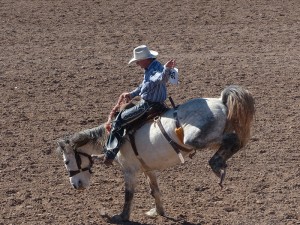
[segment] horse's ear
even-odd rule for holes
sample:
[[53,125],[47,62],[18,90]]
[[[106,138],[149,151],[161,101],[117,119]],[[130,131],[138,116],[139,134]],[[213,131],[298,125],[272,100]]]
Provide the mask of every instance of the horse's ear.
[[62,147],[60,148],[64,149],[65,143],[65,141],[61,139],[57,141],[57,142],[58,147]]
[[62,139],[58,140],[57,142],[58,148],[57,146],[56,153],[59,155],[57,156],[61,156],[63,153],[65,149],[64,142]]

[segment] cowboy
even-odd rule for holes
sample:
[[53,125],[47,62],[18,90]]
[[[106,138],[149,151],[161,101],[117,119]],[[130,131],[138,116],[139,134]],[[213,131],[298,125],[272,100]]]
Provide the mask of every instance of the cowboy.
[[166,84],[168,81],[172,70],[175,66],[175,60],[173,59],[167,62],[164,66],[156,59],[158,52],[151,50],[150,51],[146,45],[137,46],[133,51],[133,56],[128,65],[134,62],[144,70],[144,78],[141,84],[134,90],[130,92],[125,92],[120,95],[118,103],[124,100],[130,100],[137,96],[141,96],[141,101],[136,105],[128,109],[126,109],[120,112],[112,123],[110,133],[106,144],[104,148],[105,157],[104,158],[104,164],[108,166],[111,165],[119,150],[124,132],[124,127],[146,114],[149,110],[151,108],[161,107],[167,97],[167,91]]

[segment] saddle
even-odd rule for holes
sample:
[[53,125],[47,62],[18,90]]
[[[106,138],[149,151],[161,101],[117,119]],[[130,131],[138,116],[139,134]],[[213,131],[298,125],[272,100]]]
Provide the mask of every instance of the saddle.
[[[160,121],[159,116],[165,112],[170,109],[166,104],[160,104],[162,105],[157,105],[150,108],[144,115],[127,125],[122,128],[113,139],[109,141],[110,148],[114,148],[122,145],[125,136],[128,135],[133,150],[137,158],[139,159],[143,166],[143,168],[147,170],[147,166],[143,160],[139,155],[135,144],[135,140],[134,135],[136,131],[146,123],[150,121],[155,121],[166,139],[170,144],[178,155],[182,163],[184,163],[184,159],[180,151],[189,152],[191,158],[196,152],[192,149],[186,148],[178,144],[170,138],[164,129]],[[181,141],[182,142],[181,138],[183,138],[183,130],[179,123],[177,115],[177,105],[176,107],[171,97],[170,99],[172,106],[175,110],[173,114],[176,121],[176,127],[175,132]],[[134,106],[136,104],[132,101],[124,106],[122,106],[122,110],[127,109]],[[120,114],[115,115],[120,117]],[[190,152],[194,151],[194,153]]]
[[[132,139],[135,132],[146,123],[151,120],[165,112],[169,109],[166,104],[162,104],[160,105],[156,105],[152,107],[150,107],[146,113],[142,116],[134,121],[122,127],[116,132],[114,136],[111,136],[106,145],[107,149],[115,149],[122,145],[124,137],[128,134],[130,138],[131,139]],[[123,105],[120,109],[121,112],[126,109],[133,107],[138,101],[138,99],[134,99],[128,103]],[[116,112],[114,116],[116,118],[121,115],[120,112]]]
[[159,116],[165,112],[170,109],[166,104],[163,104],[158,107],[150,107],[150,108],[147,113],[146,113],[142,116],[125,127],[127,134],[128,132],[133,133],[145,124],[150,121],[153,121],[154,118],[158,116]]

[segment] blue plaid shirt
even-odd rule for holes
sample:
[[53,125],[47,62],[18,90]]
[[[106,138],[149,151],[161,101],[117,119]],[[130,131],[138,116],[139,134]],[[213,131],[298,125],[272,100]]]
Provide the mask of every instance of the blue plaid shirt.
[[155,60],[154,60],[145,71],[144,75],[144,79],[140,85],[134,90],[130,92],[131,98],[135,97],[140,95],[142,99],[153,102],[163,102],[166,100],[167,96],[167,92],[166,83],[168,82],[170,74],[170,69],[167,68],[162,65],[159,61]]

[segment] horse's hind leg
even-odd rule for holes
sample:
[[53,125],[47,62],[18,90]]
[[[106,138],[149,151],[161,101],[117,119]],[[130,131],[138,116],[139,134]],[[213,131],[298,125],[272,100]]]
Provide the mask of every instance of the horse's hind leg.
[[235,133],[232,133],[224,135],[222,143],[219,149],[209,161],[209,164],[216,175],[221,178],[219,185],[222,187],[222,183],[225,177],[225,171],[227,166],[226,161],[230,158],[237,152],[241,149],[241,147],[240,142],[238,137]]
[[161,194],[159,189],[157,180],[156,176],[154,172],[146,172],[144,173],[150,186],[151,191],[151,195],[154,197],[155,201],[155,205],[156,207],[147,212],[146,215],[150,216],[151,217],[155,217],[158,215],[164,216],[165,214],[161,199]]

